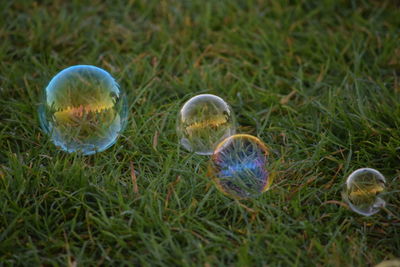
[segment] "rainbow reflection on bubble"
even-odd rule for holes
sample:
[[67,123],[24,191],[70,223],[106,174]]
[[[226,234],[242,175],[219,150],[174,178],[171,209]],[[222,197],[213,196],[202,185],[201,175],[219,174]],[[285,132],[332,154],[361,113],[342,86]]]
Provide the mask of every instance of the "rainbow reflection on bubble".
[[202,155],[211,155],[218,144],[227,137],[228,137],[234,134],[236,130],[236,122],[234,114],[230,106],[221,98],[217,96],[209,94],[201,94],[189,99],[183,106],[178,115],[177,124],[177,132],[182,146],[189,151]]
[[209,168],[209,174],[215,182],[219,190],[230,196],[238,198],[243,198],[254,197],[268,190],[272,181],[266,168],[268,151],[263,142],[259,139],[253,136],[245,134],[239,134],[228,137],[218,145],[213,154]]
[[40,123],[44,131],[48,134],[55,145],[68,152],[76,152],[88,155],[102,151],[114,144],[126,125],[127,117],[127,112],[126,97],[113,77],[107,72],[95,66],[79,65],[67,68],[58,73],[50,82],[44,91],[44,98],[39,107],[39,117]]
[[347,178],[345,188],[342,194],[343,199],[347,202],[350,208],[355,212],[361,215],[370,216],[380,211],[380,209],[386,205],[383,195],[385,192],[385,187],[386,181],[384,176],[378,171],[374,169],[370,168],[363,168],[355,171]]

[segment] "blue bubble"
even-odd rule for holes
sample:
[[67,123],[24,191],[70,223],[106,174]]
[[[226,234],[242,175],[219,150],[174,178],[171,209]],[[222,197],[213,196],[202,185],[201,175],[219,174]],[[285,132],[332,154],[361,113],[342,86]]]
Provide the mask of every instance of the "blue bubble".
[[268,163],[267,160],[267,149],[263,142],[254,136],[243,134],[237,134],[227,138],[218,145],[213,154],[209,170],[209,174],[215,182],[218,189],[224,193],[233,197],[242,198],[254,197],[268,190],[272,181],[266,168]]

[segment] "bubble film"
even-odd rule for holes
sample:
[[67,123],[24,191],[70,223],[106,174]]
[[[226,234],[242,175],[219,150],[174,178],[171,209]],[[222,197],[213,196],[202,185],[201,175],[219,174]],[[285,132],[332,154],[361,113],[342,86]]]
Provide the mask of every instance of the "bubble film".
[[117,83],[110,74],[103,70],[94,66],[79,65],[70,67],[60,72],[53,78],[45,89],[43,101],[39,107],[39,117],[40,123],[45,132],[49,135],[52,141],[55,145],[68,152],[76,152],[88,155],[103,151],[115,143],[125,126],[127,119],[127,110],[126,99],[124,94]]
[[272,181],[266,168],[267,164],[267,156],[268,152],[266,147],[261,140],[253,136],[244,134],[238,134],[227,138],[218,145],[212,156],[209,170],[209,174],[215,182],[219,190],[228,195],[238,198],[243,198],[254,197],[268,190]]
[[382,196],[385,191],[385,185],[386,181],[383,175],[378,171],[374,169],[368,168],[363,168],[355,171],[348,177],[346,183],[345,188],[342,195],[344,199],[348,204],[351,209],[355,212],[365,216],[370,216],[378,212],[386,204]]
[[236,130],[236,123],[233,111],[229,105],[224,100],[217,96],[209,94],[202,94],[194,97],[187,101],[183,106],[178,115],[177,128],[177,132],[183,147],[189,151],[202,155],[211,155],[218,144],[219,143],[226,138],[234,134]]

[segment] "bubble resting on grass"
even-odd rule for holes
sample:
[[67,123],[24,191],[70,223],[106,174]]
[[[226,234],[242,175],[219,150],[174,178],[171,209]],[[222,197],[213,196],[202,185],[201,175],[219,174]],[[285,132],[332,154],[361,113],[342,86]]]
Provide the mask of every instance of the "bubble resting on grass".
[[182,146],[189,151],[202,155],[211,155],[218,144],[219,143],[226,138],[234,134],[236,130],[236,123],[233,111],[229,105],[224,100],[217,96],[209,94],[201,94],[192,98],[185,103],[179,113],[177,123],[177,132]]
[[378,212],[383,207],[387,204],[381,195],[385,192],[385,185],[386,181],[384,176],[378,171],[374,169],[368,168],[363,168],[357,170],[350,174],[346,181],[345,188],[342,194],[343,198],[348,204],[351,209],[355,212],[362,215],[366,216],[370,216]]
[[68,152],[76,152],[88,155],[103,151],[113,145],[125,127],[127,119],[127,112],[126,97],[113,77],[107,72],[95,66],[79,65],[67,68],[58,73],[50,82],[44,91],[44,98],[39,107],[39,118],[42,129],[48,134],[55,145]]
[[266,168],[267,164],[267,156],[268,152],[266,147],[261,140],[253,136],[245,134],[238,134],[227,138],[218,145],[213,154],[209,169],[209,174],[215,182],[219,190],[230,196],[238,198],[245,198],[254,197],[268,190],[272,181]]

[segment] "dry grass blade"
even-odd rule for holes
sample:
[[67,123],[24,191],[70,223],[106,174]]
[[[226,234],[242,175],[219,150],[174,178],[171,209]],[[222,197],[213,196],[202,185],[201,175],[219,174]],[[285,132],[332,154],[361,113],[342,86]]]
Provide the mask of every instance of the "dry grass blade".
[[133,189],[134,193],[139,194],[139,191],[137,183],[137,179],[134,167],[133,161],[130,161],[131,180],[132,181]]

